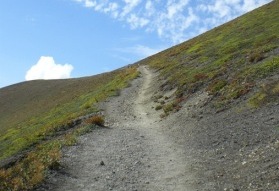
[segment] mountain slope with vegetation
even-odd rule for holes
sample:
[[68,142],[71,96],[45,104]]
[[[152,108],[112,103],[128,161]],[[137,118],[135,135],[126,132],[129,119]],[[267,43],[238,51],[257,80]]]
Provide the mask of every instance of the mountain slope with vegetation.
[[[279,1],[275,0],[264,6],[223,25],[183,43],[140,61],[132,66],[109,73],[96,76],[77,79],[26,82],[0,89],[0,158],[2,170],[0,170],[0,190],[26,190],[31,189],[41,183],[47,170],[58,168],[61,155],[61,146],[76,144],[76,136],[88,131],[96,124],[103,125],[103,120],[96,103],[101,102],[114,95],[119,95],[120,90],[128,86],[129,82],[138,76],[137,65],[147,65],[159,73],[158,82],[160,88],[155,91],[152,100],[158,105],[152,109],[160,113],[162,120],[168,121],[170,116],[178,116],[169,130],[176,136],[185,139],[176,141],[192,147],[195,164],[200,171],[199,177],[201,181],[200,189],[204,185],[217,190],[275,190],[279,188],[278,181],[279,175],[278,171],[279,125],[278,107],[279,101]],[[186,129],[191,122],[195,128],[191,129]]]
[[77,118],[91,114],[95,114],[99,111],[96,105],[98,102],[103,101],[111,96],[118,95],[120,90],[128,85],[129,81],[138,75],[136,68],[131,67],[95,76],[76,79],[36,81],[25,82],[0,89],[0,102],[1,106],[0,111],[0,125],[1,129],[0,138],[0,156],[1,166],[9,169],[0,171],[0,190],[12,189],[19,190],[24,190],[29,189],[41,182],[44,176],[44,171],[51,166],[56,164],[61,156],[60,150],[62,145],[66,145],[75,143],[75,136],[83,131],[88,131],[93,123],[99,124],[102,119],[95,118],[87,124],[74,132],[70,129],[82,122]]
[[[177,93],[178,97],[191,94],[204,88],[211,94],[215,96],[215,106],[220,107],[227,107],[229,103],[236,99],[245,95],[255,89],[262,89],[264,92],[256,94],[250,101],[252,106],[257,106],[267,102],[278,94],[278,79],[273,79],[274,75],[278,74],[279,62],[279,24],[278,20],[279,10],[279,1],[273,1],[267,5],[243,16],[181,44],[142,61],[140,63],[146,63],[160,71],[162,78],[166,80],[166,85],[170,84],[174,87],[178,87]],[[271,78],[272,82],[262,86],[261,80]]]

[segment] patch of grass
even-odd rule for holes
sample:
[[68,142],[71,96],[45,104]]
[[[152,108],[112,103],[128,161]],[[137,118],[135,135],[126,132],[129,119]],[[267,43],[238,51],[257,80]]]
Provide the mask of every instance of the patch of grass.
[[31,189],[41,183],[45,175],[45,171],[49,168],[55,168],[58,164],[61,157],[61,150],[60,152],[61,144],[59,141],[51,141],[53,142],[48,142],[37,146],[35,150],[29,153],[23,160],[19,161],[13,166],[7,169],[0,169],[0,190],[27,190]]
[[178,105],[178,100],[180,99],[178,99],[174,101],[166,104],[163,106],[163,110],[166,115],[167,115],[171,112],[175,110],[175,111],[179,110]]
[[68,146],[72,146],[77,144],[77,135],[75,133],[71,132],[72,133],[67,133],[64,137],[64,145]]
[[212,83],[211,82],[207,88],[207,92],[208,90],[209,94],[213,95],[217,95],[215,94],[219,93],[220,90],[226,86],[228,82],[225,80],[219,79],[214,80]]
[[254,63],[254,62],[258,62],[264,59],[265,58],[263,52],[262,52],[258,50],[256,50],[256,51],[251,53],[249,56],[249,62]]
[[161,105],[157,105],[155,108],[156,111],[160,110],[164,107]]
[[91,108],[91,104],[90,103],[86,103],[81,107],[86,110]]
[[163,111],[167,114],[173,110],[174,108],[173,104],[171,103],[169,103],[163,106]]
[[162,99],[160,102],[161,105],[164,105],[165,103],[164,99],[163,101]]
[[259,92],[257,93],[250,98],[248,102],[249,106],[253,108],[257,108],[264,104],[266,102],[267,96],[266,94],[262,92]]
[[238,75],[238,78],[244,77],[248,80],[252,81],[260,78],[264,78],[268,76],[273,74],[278,71],[279,67],[279,56],[275,56],[275,57],[269,59],[265,61],[249,66],[248,66],[240,71]]
[[260,90],[249,98],[248,102],[248,106],[252,107],[253,108],[258,108],[269,103],[274,102],[279,102],[279,82],[278,80],[276,81],[270,81],[265,83],[261,85]]

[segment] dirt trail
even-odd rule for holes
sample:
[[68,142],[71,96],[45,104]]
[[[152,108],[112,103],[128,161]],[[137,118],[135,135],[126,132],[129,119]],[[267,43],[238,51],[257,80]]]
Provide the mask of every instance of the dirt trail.
[[162,128],[165,122],[160,119],[158,112],[155,111],[151,98],[155,90],[155,74],[145,67],[140,67],[142,77],[133,81],[130,87],[121,92],[120,96],[111,99],[102,105],[105,113],[108,128],[95,129],[92,133],[82,136],[78,145],[70,148],[65,151],[65,156],[62,163],[66,168],[52,175],[40,190],[57,190],[61,191],[80,190],[184,190],[195,190],[190,186],[194,178],[190,173],[186,155],[183,147],[179,147],[174,140],[165,134]]

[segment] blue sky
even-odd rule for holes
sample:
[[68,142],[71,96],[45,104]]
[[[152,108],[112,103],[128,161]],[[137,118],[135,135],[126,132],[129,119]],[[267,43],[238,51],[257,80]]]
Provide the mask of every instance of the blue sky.
[[6,86],[26,80],[41,79],[57,79],[92,75],[112,70],[137,61],[150,55],[191,38],[271,1],[270,0],[146,0],[0,0],[0,88]]

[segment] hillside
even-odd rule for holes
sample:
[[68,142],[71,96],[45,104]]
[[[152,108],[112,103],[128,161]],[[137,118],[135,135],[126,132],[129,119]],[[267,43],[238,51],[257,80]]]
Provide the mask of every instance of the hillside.
[[[0,124],[1,128],[0,141],[1,142],[0,151],[5,154],[1,155],[0,159],[7,157],[11,154],[14,154],[28,145],[31,144],[45,134],[51,133],[54,129],[59,127],[80,116],[97,111],[97,107],[94,107],[94,103],[104,100],[107,97],[116,94],[118,90],[126,86],[127,82],[136,73],[135,69],[125,69],[121,71],[117,71],[96,76],[77,79],[61,80],[37,81],[26,82],[7,87],[0,90],[0,102],[1,106],[0,113]],[[26,139],[35,139],[33,140],[24,140]],[[25,138],[22,137],[23,134]],[[26,138],[30,136],[31,138]]]
[[[0,160],[1,167],[11,167],[9,171],[0,171],[0,182],[13,181],[13,176],[17,174],[22,178],[19,189],[27,189],[32,187],[42,180],[42,176],[45,170],[59,160],[61,146],[70,144],[75,141],[75,137],[79,134],[91,128],[90,123],[78,129],[70,129],[75,125],[81,123],[77,118],[90,114],[95,114],[99,111],[96,105],[98,102],[103,101],[109,97],[119,94],[119,90],[127,86],[129,81],[138,75],[136,69],[131,67],[95,76],[76,79],[58,80],[41,80],[25,82],[0,89],[0,101],[1,105],[0,112],[0,125],[1,129],[0,134]],[[1,190],[7,189],[4,185],[0,185]],[[30,165],[37,162],[37,166],[33,167]],[[35,178],[31,184],[29,179]],[[15,165],[13,164],[17,161],[20,161]],[[51,152],[54,156],[49,156]],[[26,166],[26,162],[31,164]],[[21,174],[18,170],[22,171]]]
[[[267,5],[232,21],[199,36],[181,44],[142,61],[140,63],[147,64],[160,71],[162,78],[167,81],[165,89],[178,87],[177,93],[179,97],[184,95],[188,95],[204,88],[211,94],[215,96],[214,105],[221,108],[227,107],[230,102],[264,86],[268,88],[266,94],[276,95],[278,93],[277,78],[279,63],[279,39],[278,35],[279,27],[277,20],[279,1],[273,1]],[[268,102],[271,97],[267,96],[262,100],[259,98],[263,97],[263,94],[257,94],[252,101],[252,106],[257,106],[263,102]],[[264,80],[268,80],[270,83],[263,85]],[[271,92],[273,88],[276,92]]]
[[[99,177],[94,189],[106,189],[143,188],[148,190],[165,189],[182,189],[185,188],[203,190],[279,190],[278,179],[279,118],[278,114],[279,94],[279,26],[278,18],[279,12],[279,1],[274,1],[266,5],[212,30],[183,43],[140,61],[131,67],[91,77],[76,79],[26,82],[0,89],[0,161],[3,168],[0,172],[0,190],[5,189],[23,190],[32,189],[42,182],[48,169],[59,170],[61,165],[80,169],[69,169],[72,174],[84,173],[83,164],[93,156],[98,160],[89,167],[97,171],[90,176]],[[108,162],[115,164],[114,168],[121,165],[128,166],[121,175],[111,171],[97,166],[107,148]],[[111,131],[97,129],[92,131],[96,125],[88,122],[87,118],[96,115],[100,117],[104,113],[107,120],[106,124],[113,127]],[[86,158],[74,158],[75,154],[69,151],[69,161],[62,158],[61,148],[67,145],[75,145],[79,140],[83,147],[75,151]],[[49,179],[50,185],[54,185],[57,179],[63,182],[71,181],[67,174],[62,172],[55,180]],[[95,149],[94,153],[80,152],[84,147],[89,148],[99,143],[102,150]],[[70,182],[60,190],[74,189],[76,182]],[[89,131],[93,132],[80,140],[76,138],[81,134]],[[121,158],[113,158],[116,151],[127,157]],[[168,161],[176,161],[179,166],[174,166]],[[81,175],[81,182],[89,180]],[[120,93],[130,83],[131,87]],[[120,142],[126,143],[124,151]],[[173,169],[171,178],[167,172]],[[110,96],[117,96],[105,102]],[[137,78],[140,70],[142,78]],[[120,176],[128,176],[127,181]],[[107,176],[115,178],[107,181]],[[44,188],[52,188],[46,184]],[[144,162],[138,162],[140,157]]]

